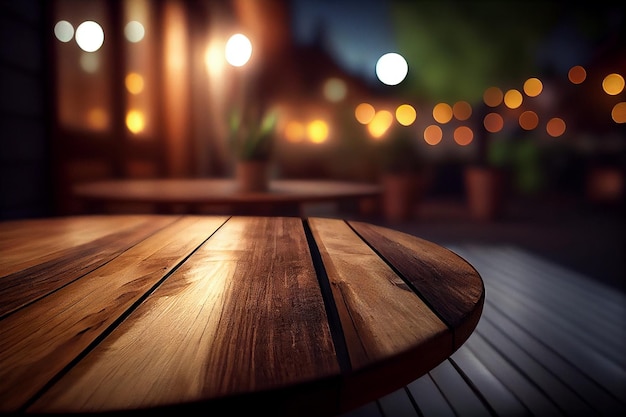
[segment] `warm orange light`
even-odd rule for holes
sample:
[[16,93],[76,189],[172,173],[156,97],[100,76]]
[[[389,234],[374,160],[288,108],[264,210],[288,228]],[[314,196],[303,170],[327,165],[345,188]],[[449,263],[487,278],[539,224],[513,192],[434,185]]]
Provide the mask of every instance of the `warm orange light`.
[[143,77],[139,74],[135,73],[129,73],[125,78],[125,85],[127,89],[130,93],[135,95],[139,94],[143,91],[144,85],[144,81]]
[[613,108],[611,114],[613,120],[617,123],[626,123],[626,102],[618,102]]
[[376,113],[374,108],[371,104],[367,103],[360,103],[355,109],[355,117],[360,124],[366,125],[372,121]]
[[602,84],[603,89],[607,94],[611,95],[615,95],[619,94],[624,90],[625,82],[623,77],[620,74],[614,73],[606,76],[603,81]]
[[406,104],[402,104],[397,108],[395,113],[396,119],[400,124],[404,126],[408,126],[414,123],[416,119],[417,113],[413,106]]
[[530,97],[535,97],[539,95],[543,90],[543,85],[541,81],[537,78],[530,78],[525,81],[523,88],[526,95]]
[[463,121],[469,119],[472,113],[472,107],[468,102],[464,101],[457,101],[453,106],[453,114],[456,119]]
[[453,112],[452,108],[449,104],[445,103],[439,103],[434,106],[432,114],[434,119],[439,123],[444,124],[449,123],[453,116]]
[[109,123],[109,119],[108,114],[104,109],[100,108],[92,108],[87,114],[87,122],[90,128],[97,130],[103,130],[107,128]]
[[580,84],[585,81],[587,75],[585,70],[584,67],[578,65],[571,68],[568,73],[568,79],[574,84]]
[[127,113],[126,120],[126,126],[132,133],[136,134],[144,130],[145,126],[145,121],[144,116],[142,112],[137,110],[131,110]]
[[286,139],[290,142],[295,143],[300,142],[303,140],[305,133],[305,129],[302,123],[295,121],[291,121],[286,124],[284,132]]
[[386,110],[382,110],[377,112],[372,120],[368,125],[368,130],[370,134],[373,138],[378,139],[382,137],[387,131],[391,126],[393,122],[393,117],[392,113]]
[[317,144],[325,142],[328,138],[329,130],[327,123],[323,120],[317,119],[308,124],[307,129],[307,133],[310,141]]
[[502,103],[504,95],[501,89],[497,87],[488,87],[483,94],[483,100],[486,105],[490,107],[497,107]]
[[554,137],[558,137],[563,135],[566,129],[566,125],[564,120],[560,118],[553,118],[548,121],[546,127],[546,131],[550,136]]
[[511,109],[515,109],[521,106],[521,105],[523,101],[523,97],[519,90],[513,89],[511,89],[506,92],[504,96],[504,102],[507,107]]
[[474,134],[472,130],[466,126],[460,126],[455,129],[453,136],[456,143],[462,146],[465,146],[469,144],[473,141]]
[[539,121],[538,115],[533,111],[524,111],[519,117],[519,126],[525,130],[531,130],[535,129],[538,125]]
[[424,133],[424,140],[427,144],[432,145],[436,145],[440,143],[443,137],[443,131],[439,126],[435,125],[430,125],[425,128]]
[[503,118],[500,114],[496,113],[490,113],[485,116],[483,121],[483,125],[488,132],[494,133],[498,132],[502,130],[504,126],[504,122]]

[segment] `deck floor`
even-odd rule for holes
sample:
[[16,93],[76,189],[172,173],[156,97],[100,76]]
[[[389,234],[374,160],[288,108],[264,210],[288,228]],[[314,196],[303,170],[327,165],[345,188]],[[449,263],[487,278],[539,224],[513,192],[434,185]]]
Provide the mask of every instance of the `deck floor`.
[[471,263],[480,273],[485,283],[486,299],[483,314],[476,330],[458,351],[432,371],[402,389],[343,416],[347,417],[380,416],[559,416],[626,416],[626,297],[624,293],[526,249],[513,245],[464,243],[455,245],[445,245]]

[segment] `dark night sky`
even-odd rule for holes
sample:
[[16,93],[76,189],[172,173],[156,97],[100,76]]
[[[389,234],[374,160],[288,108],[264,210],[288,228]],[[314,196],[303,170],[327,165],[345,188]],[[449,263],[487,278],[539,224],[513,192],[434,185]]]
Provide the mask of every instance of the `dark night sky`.
[[[525,73],[534,69],[564,75],[572,65],[588,65],[605,47],[615,48],[617,43],[624,41],[624,22],[626,7],[612,2],[514,1],[462,1],[442,0],[436,1],[374,0],[292,0],[294,39],[300,43],[308,43],[314,40],[320,26],[324,27],[329,52],[349,71],[370,81],[375,81],[375,65],[378,58],[386,52],[399,52],[406,56],[411,69],[423,80],[428,80],[428,63],[437,71],[449,72],[448,77],[458,79],[462,66],[467,69],[466,76],[471,76],[479,83],[496,72]],[[468,39],[473,40],[475,49],[491,67],[484,64],[473,69],[462,54],[455,54],[455,48],[468,48]],[[406,18],[408,9],[417,19]],[[528,72],[527,76],[540,75]]]

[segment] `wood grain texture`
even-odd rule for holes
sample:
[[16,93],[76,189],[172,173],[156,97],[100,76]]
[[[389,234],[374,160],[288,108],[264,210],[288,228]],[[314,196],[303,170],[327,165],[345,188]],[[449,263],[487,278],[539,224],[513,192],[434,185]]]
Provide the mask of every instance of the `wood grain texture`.
[[[348,408],[353,407],[365,393],[370,392],[378,385],[373,381],[386,377],[392,377],[398,388],[415,378],[416,374],[425,373],[453,351],[452,337],[446,326],[431,310],[379,256],[342,220],[310,218],[309,223],[322,257],[340,317],[353,371],[359,378],[346,377],[345,400]],[[387,384],[386,391],[376,392],[381,395],[389,393],[393,385]],[[397,361],[398,366],[394,366],[393,361]],[[384,367],[379,366],[381,362],[385,363]]]
[[449,356],[474,328],[481,312],[484,293],[480,276],[463,259],[436,245],[405,234],[359,222],[317,218],[242,216],[97,216],[0,223],[0,304],[6,313],[0,316],[0,412],[54,413],[107,411],[250,414],[270,412],[274,415],[334,416],[391,393],[433,368]]
[[[205,219],[188,217],[179,219],[78,280],[3,319],[0,324],[0,412],[15,411],[71,362],[173,268],[204,241],[213,231],[223,223],[224,218]],[[55,269],[50,265],[52,274]]]
[[9,252],[9,258],[15,259],[14,249],[26,251],[23,255],[34,261],[28,262],[13,262],[3,270],[16,270],[6,275],[0,275],[0,318],[37,299],[45,296],[103,265],[124,251],[175,220],[164,217],[154,217],[149,220],[137,218],[122,218],[118,224],[109,219],[92,219],[88,222],[80,220],[87,230],[76,228],[76,224],[68,224],[64,227],[57,227],[53,229],[41,228],[46,233],[40,233],[36,230],[25,232],[22,227],[14,230],[20,237],[4,239],[2,253]]
[[384,258],[396,268],[410,283],[420,295],[453,331],[455,349],[459,347],[469,336],[475,328],[480,318],[485,296],[484,286],[480,276],[474,267],[453,252],[436,244],[402,232],[362,222],[350,222],[349,224]]
[[0,276],[4,276],[50,260],[59,257],[58,252],[87,243],[114,232],[119,232],[129,227],[135,226],[146,221],[145,216],[135,215],[121,215],[116,217],[96,216],[74,216],[55,218],[53,222],[48,219],[31,219],[0,222],[0,252],[2,256],[0,260]]
[[[30,411],[100,411],[110,409],[133,409],[204,400],[268,390],[336,376],[339,370],[318,284],[301,222],[298,218],[232,218],[219,230],[103,342],[31,407]],[[320,399],[328,400],[328,394],[324,394]]]

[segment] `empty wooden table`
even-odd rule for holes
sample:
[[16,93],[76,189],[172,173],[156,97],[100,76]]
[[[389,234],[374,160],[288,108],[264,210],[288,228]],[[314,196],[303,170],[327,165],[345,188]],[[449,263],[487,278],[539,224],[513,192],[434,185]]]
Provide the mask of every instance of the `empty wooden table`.
[[102,211],[108,203],[146,203],[156,205],[159,213],[170,212],[173,206],[184,206],[187,213],[200,213],[203,206],[229,206],[228,214],[274,214],[301,215],[303,204],[321,202],[337,202],[349,200],[355,201],[376,198],[381,194],[381,187],[374,184],[342,181],[318,180],[275,179],[270,181],[268,191],[260,192],[243,192],[238,190],[237,182],[233,179],[209,178],[189,178],[185,179],[127,179],[99,181],[75,185],[73,193],[92,207],[92,211]]
[[484,285],[476,269],[452,252],[423,239],[368,223],[325,218],[164,215],[104,215],[0,222],[0,412],[58,413],[129,412],[136,414],[165,411],[190,412],[225,411],[231,413],[250,411],[275,415],[336,415],[385,395],[423,375],[453,353],[471,334],[480,318],[484,299]]

